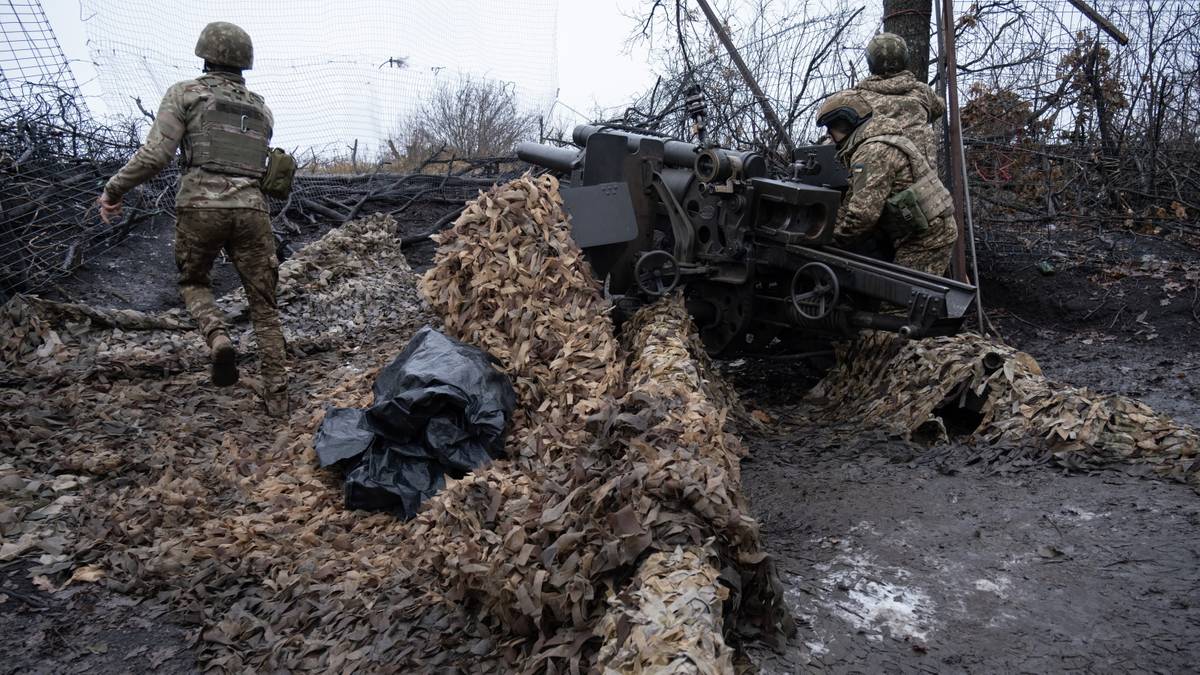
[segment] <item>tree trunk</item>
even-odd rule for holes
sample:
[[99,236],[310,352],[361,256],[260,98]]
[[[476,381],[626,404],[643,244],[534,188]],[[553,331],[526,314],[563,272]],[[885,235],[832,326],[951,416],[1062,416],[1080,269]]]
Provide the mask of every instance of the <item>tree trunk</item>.
[[921,82],[927,82],[929,78],[930,45],[932,0],[882,0],[883,8],[883,22],[884,30],[901,36],[907,43],[909,51],[909,61],[908,68]]

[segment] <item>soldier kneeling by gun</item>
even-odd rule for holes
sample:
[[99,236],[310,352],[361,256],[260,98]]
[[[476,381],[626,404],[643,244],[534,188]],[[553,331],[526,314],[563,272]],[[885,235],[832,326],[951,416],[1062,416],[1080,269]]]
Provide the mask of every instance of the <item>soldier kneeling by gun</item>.
[[829,97],[817,112],[817,124],[826,128],[838,147],[837,157],[850,171],[850,186],[837,215],[835,238],[840,245],[853,247],[856,243],[882,232],[895,246],[895,262],[911,269],[937,275],[946,274],[958,232],[952,211],[952,199],[921,151],[894,120],[872,114],[872,108],[861,95],[853,90],[844,90]]

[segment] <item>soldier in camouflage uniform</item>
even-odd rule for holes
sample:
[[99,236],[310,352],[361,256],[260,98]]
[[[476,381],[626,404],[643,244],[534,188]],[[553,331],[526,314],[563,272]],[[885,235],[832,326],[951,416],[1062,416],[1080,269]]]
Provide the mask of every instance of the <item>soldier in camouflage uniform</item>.
[[[848,246],[883,231],[895,245],[895,262],[911,269],[937,275],[945,275],[958,234],[953,216],[950,196],[920,151],[894,119],[874,115],[863,96],[855,90],[846,90],[830,96],[818,111],[817,124],[825,126],[838,147],[838,158],[851,171],[850,186],[837,215],[835,237],[840,244]],[[903,222],[891,200],[910,188],[908,195],[913,196],[927,225],[922,232]]]
[[866,50],[868,67],[872,75],[857,84],[855,88],[871,107],[877,116],[890,118],[898,122],[908,137],[923,151],[930,166],[937,171],[937,136],[932,125],[940,120],[945,111],[945,104],[926,83],[917,80],[907,68],[909,54],[906,42],[899,35],[884,32],[875,36],[868,42]]
[[226,387],[237,382],[236,356],[222,314],[215,304],[209,275],[215,258],[224,249],[237,270],[245,290],[260,352],[265,404],[271,416],[286,416],[288,407],[285,345],[276,303],[278,267],[266,200],[258,184],[265,170],[274,120],[262,97],[248,90],[241,72],[253,66],[253,47],[247,32],[229,22],[213,22],[203,29],[194,53],[205,60],[203,76],[175,84],[167,90],[146,141],[122,169],[108,181],[98,201],[105,221],[119,214],[123,195],[163,170],[181,147],[183,171],[176,200],[177,214],[175,254],[182,297],[208,343],[212,359],[213,384]]

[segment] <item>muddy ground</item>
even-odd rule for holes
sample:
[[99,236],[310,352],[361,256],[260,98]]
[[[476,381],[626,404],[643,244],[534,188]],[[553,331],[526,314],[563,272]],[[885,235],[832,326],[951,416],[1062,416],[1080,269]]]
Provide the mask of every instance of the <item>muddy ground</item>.
[[[764,410],[777,420],[768,430],[745,435],[751,454],[743,463],[743,484],[786,585],[788,599],[800,621],[796,636],[780,651],[749,644],[746,651],[763,672],[932,672],[1187,671],[1200,661],[1200,499],[1191,488],[1140,477],[1134,469],[1071,475],[1045,462],[1030,448],[976,448],[959,440],[929,449],[872,430],[807,426],[801,397],[818,376],[800,362],[741,359],[720,364],[751,408]],[[1194,249],[1145,237],[1109,235],[1140,255],[1055,260],[1054,275],[1043,275],[1033,264],[989,261],[983,288],[993,322],[1006,341],[1033,354],[1051,379],[1136,397],[1191,424],[1200,424],[1200,339],[1193,272],[1200,258]],[[24,562],[0,568],[0,650],[9,654],[0,672],[56,672],[193,671],[188,617],[174,615],[158,604],[83,587],[50,595],[30,583]],[[126,243],[91,262],[55,290],[59,296],[110,306],[156,309],[177,306],[169,221],[146,226]],[[403,220],[401,235],[423,232],[444,207],[434,205]],[[427,267],[434,247],[423,241],[408,251],[415,268]],[[234,287],[237,277],[226,263],[213,275],[219,291]],[[316,227],[291,238],[295,247],[321,234]],[[947,426],[969,433],[970,419]]]
[[[772,413],[780,422],[771,432],[746,435],[751,455],[743,464],[744,487],[761,521],[767,548],[778,556],[790,603],[801,622],[796,636],[783,651],[749,648],[763,672],[1193,672],[1200,661],[1200,496],[1188,487],[1141,477],[1134,468],[1072,475],[1037,458],[1035,447],[979,448],[958,442],[929,449],[862,428],[841,429],[807,425],[796,392],[817,379],[801,366],[748,361],[724,364],[748,404]],[[1196,320],[1194,286],[1176,291],[1200,257],[1194,249],[1138,240],[1129,244],[1155,253],[1155,261],[1083,261],[1046,276],[1031,268],[1002,264],[984,276],[983,292],[996,326],[1006,341],[1034,355],[1050,378],[1099,391],[1134,396],[1186,423],[1200,426],[1200,321]],[[969,431],[970,420],[956,420],[959,433]]]

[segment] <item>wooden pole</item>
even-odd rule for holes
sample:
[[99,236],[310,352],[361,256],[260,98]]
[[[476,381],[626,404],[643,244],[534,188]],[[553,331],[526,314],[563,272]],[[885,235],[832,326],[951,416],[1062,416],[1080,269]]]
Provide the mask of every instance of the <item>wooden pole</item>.
[[950,168],[951,188],[954,201],[954,214],[959,233],[952,259],[953,276],[960,281],[967,281],[965,247],[966,242],[965,185],[965,169],[960,150],[962,146],[961,121],[958,112],[959,108],[954,37],[953,0],[941,0],[941,68],[946,78],[947,106],[947,114],[949,126],[949,148],[948,157]]
[[734,62],[743,79],[754,95],[769,123],[777,134],[780,143],[788,150],[789,162],[794,152],[795,146],[778,116],[748,67],[742,59],[731,39],[725,31],[718,18],[711,8],[707,0],[696,0],[701,8],[717,36]]
[[1117,41],[1120,45],[1124,46],[1128,44],[1129,40],[1127,36],[1106,18],[1102,16],[1099,12],[1090,6],[1083,0],[1067,0],[1088,18]]
[[[958,97],[957,72],[953,10],[953,0],[939,0],[941,42],[940,68],[945,80],[950,141],[947,154],[951,168],[950,172],[953,184],[954,208],[959,235],[955,248],[952,263],[955,278],[961,281],[969,281],[977,287],[975,299],[978,327],[981,334],[986,334],[988,330],[983,308],[974,237],[973,219],[968,194],[965,151],[962,138],[961,118]],[[968,269],[966,255],[969,246],[971,275],[966,274]]]

